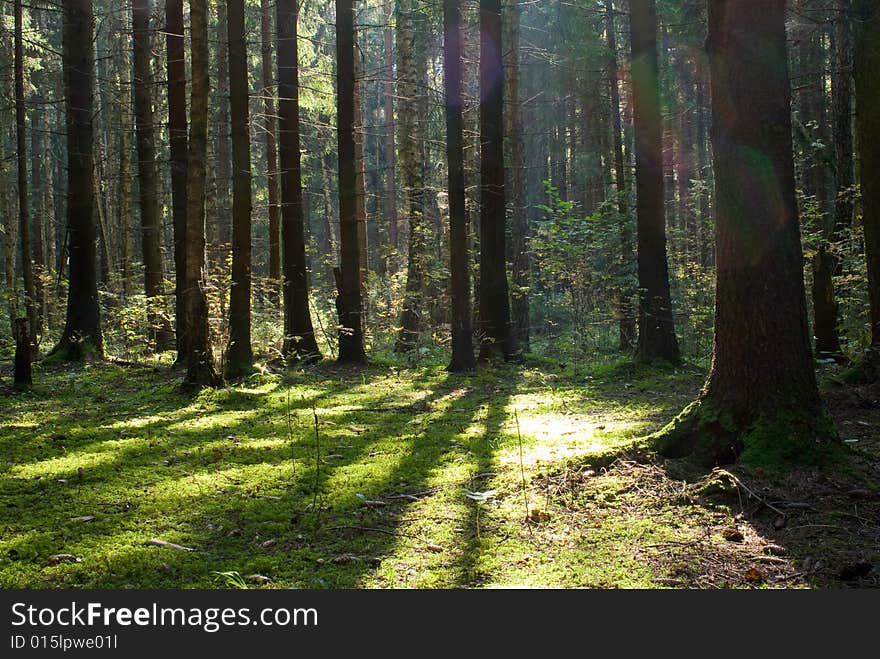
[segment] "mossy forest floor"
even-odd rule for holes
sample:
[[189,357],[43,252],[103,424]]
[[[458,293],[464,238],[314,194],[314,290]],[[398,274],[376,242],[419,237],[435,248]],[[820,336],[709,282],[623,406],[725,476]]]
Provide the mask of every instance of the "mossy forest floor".
[[449,376],[440,365],[409,369],[384,363],[353,371],[322,364],[308,370],[257,374],[238,386],[188,397],[176,392],[180,374],[167,368],[106,363],[68,369],[57,366],[37,368],[33,392],[0,391],[0,588],[443,588],[868,587],[880,585],[880,408],[877,391],[828,384],[825,397],[849,450],[847,462],[832,469],[782,472],[738,466],[701,473],[626,447],[670,421],[698,392],[705,375],[700,369],[642,369],[623,362],[577,365],[531,360],[525,366],[491,369],[474,376]]

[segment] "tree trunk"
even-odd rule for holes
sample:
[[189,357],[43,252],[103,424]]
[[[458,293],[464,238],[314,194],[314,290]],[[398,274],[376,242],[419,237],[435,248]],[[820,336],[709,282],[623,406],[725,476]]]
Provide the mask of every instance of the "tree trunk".
[[[123,296],[128,296],[133,293],[134,279],[133,264],[134,258],[133,231],[130,225],[132,184],[130,134],[132,130],[129,103],[119,102],[118,162],[118,182],[116,188],[117,199],[114,228],[114,232],[118,238],[115,245],[118,249],[119,267],[118,274],[121,278]],[[119,98],[131,97],[132,82],[131,73],[130,45],[128,39],[129,32],[124,15],[118,14],[117,22],[119,38],[123,40],[120,49],[119,65],[115,74],[116,90]]]
[[24,72],[22,0],[14,0],[14,11],[15,34],[14,39],[14,74],[16,127],[19,230],[19,239],[25,312],[27,319],[27,335],[31,343],[31,353],[35,357],[38,353],[37,336],[37,302],[34,280],[33,261],[30,231],[29,198],[27,172],[26,123],[24,101]]
[[185,340],[188,335],[184,302],[185,298],[187,209],[188,147],[186,105],[186,79],[183,0],[166,0],[166,26],[169,132],[175,274],[175,305],[176,339],[179,365],[183,365],[188,351]]
[[276,138],[276,118],[275,85],[273,78],[272,51],[272,19],[269,0],[261,0],[262,90],[265,117],[264,124],[264,136],[266,149],[267,171],[269,234],[269,301],[277,308],[280,298],[281,266],[280,219],[280,207],[278,173],[278,158]]
[[633,310],[634,293],[630,273],[634,258],[632,241],[627,182],[623,146],[615,20],[612,0],[605,0],[606,8],[606,32],[610,56],[609,63],[609,77],[614,156],[615,182],[618,198],[618,211],[620,227],[620,292],[618,305],[619,323],[619,351],[624,352],[631,352],[636,344],[636,319]]
[[[227,0],[218,0],[217,5],[217,16],[216,29],[217,33],[216,64],[217,87],[214,124],[215,136],[215,166],[213,177],[216,191],[213,201],[213,213],[206,226],[207,252],[210,264],[216,269],[219,281],[226,281],[229,276],[229,260],[232,237],[233,214],[230,199],[231,160],[230,131],[229,46],[227,42],[228,25]],[[219,293],[219,302],[221,315],[225,315],[227,298],[225,291],[221,285]]]
[[249,119],[248,68],[247,45],[245,31],[245,0],[228,0],[228,62],[230,97],[233,176],[232,243],[232,272],[229,313],[229,341],[226,358],[226,373],[228,377],[238,377],[250,371],[253,366],[253,354],[251,344],[251,298],[252,284],[251,261],[252,256],[251,229],[252,200],[251,195],[251,169]]
[[312,324],[309,305],[309,283],[306,256],[301,171],[297,26],[297,0],[279,0],[276,4],[277,18],[277,46],[279,93],[279,128],[282,242],[284,277],[283,282],[285,339],[282,353],[295,356],[307,361],[320,359],[320,353]]
[[516,337],[512,330],[506,264],[505,207],[504,146],[504,125],[503,116],[504,94],[501,0],[480,0],[481,45],[480,58],[480,125],[481,147],[480,179],[481,191],[480,240],[481,251],[480,266],[480,362],[490,362],[502,355],[506,361],[517,358],[519,354]]
[[530,313],[529,297],[530,269],[528,204],[525,178],[526,164],[520,91],[520,29],[521,11],[520,0],[508,0],[508,57],[506,70],[508,87],[507,122],[507,132],[510,148],[510,173],[512,213],[511,249],[512,253],[512,279],[513,289],[511,293],[512,330],[522,351],[528,353],[530,340]]
[[396,346],[397,352],[409,352],[417,347],[420,332],[424,327],[423,319],[428,259],[428,241],[431,230],[426,213],[424,171],[421,160],[419,140],[420,134],[419,124],[425,119],[420,114],[422,93],[420,71],[424,53],[419,51],[424,44],[415,27],[415,0],[399,0],[398,9],[397,38],[400,153],[400,165],[406,200],[409,229],[408,257],[406,290],[402,308],[401,329]]
[[171,350],[173,339],[172,329],[164,311],[164,272],[161,248],[162,229],[160,212],[152,98],[150,0],[132,0],[133,57],[133,85],[136,138],[142,242],[142,253],[144,265],[144,289],[147,300],[147,314],[150,342],[158,351]]
[[468,372],[474,370],[475,364],[472,337],[469,260],[468,247],[463,145],[462,47],[461,30],[461,9],[460,0],[445,0],[443,5],[444,15],[444,49],[443,54],[445,93],[445,111],[447,136],[448,189],[450,225],[450,261],[452,308],[452,358],[448,370],[452,372]]
[[339,320],[339,343],[338,362],[343,363],[364,363],[366,359],[363,336],[361,267],[358,234],[357,209],[354,96],[355,92],[354,37],[354,0],[336,0],[337,58],[337,120],[339,180],[340,246],[341,250],[340,267],[335,271],[338,294],[336,304]]
[[355,9],[355,21],[353,55],[355,67],[354,104],[355,128],[356,188],[356,209],[359,258],[361,273],[362,297],[364,305],[362,312],[362,326],[367,324],[367,288],[369,266],[367,212],[366,171],[364,152],[365,133],[363,103],[364,91],[364,75],[358,39],[356,20],[357,11]]
[[876,75],[880,67],[880,8],[875,0],[859,0],[860,33],[854,59],[857,141],[863,203],[863,221],[865,237],[865,255],[867,266],[870,309],[871,341],[864,364],[865,375],[875,381],[880,375],[880,111],[880,78]]
[[188,143],[187,216],[186,236],[185,309],[187,337],[185,341],[187,373],[183,385],[185,389],[195,389],[205,386],[217,386],[223,381],[215,369],[209,334],[208,306],[205,289],[205,241],[206,164],[207,150],[209,81],[208,70],[208,19],[207,0],[190,0],[191,62],[190,131]]
[[760,3],[720,0],[709,4],[709,36],[707,44],[711,65],[714,160],[716,179],[717,287],[715,318],[715,349],[709,378],[697,404],[688,409],[661,438],[661,451],[669,457],[692,452],[705,463],[729,463],[738,457],[754,463],[810,462],[820,459],[834,430],[821,408],[810,348],[793,159],[790,105],[791,95],[786,50],[784,0]]
[[632,62],[633,116],[635,135],[638,255],[638,276],[640,293],[638,355],[641,360],[650,362],[658,360],[677,363],[680,357],[673,321],[666,248],[662,136],[656,40],[657,28],[655,0],[632,0],[630,4]]
[[64,3],[63,43],[64,55],[63,60],[67,124],[68,184],[67,222],[68,232],[69,278],[66,323],[60,340],[52,352],[65,360],[80,360],[90,357],[100,358],[103,354],[103,339],[101,331],[97,283],[96,253],[95,248],[97,237],[94,209],[95,181],[95,166],[93,153],[94,53],[92,40],[94,16],[91,0],[69,0]]
[[396,159],[394,108],[394,63],[393,44],[394,32],[391,26],[393,12],[391,0],[383,0],[383,6],[385,18],[385,27],[383,31],[384,43],[383,51],[384,57],[384,81],[383,85],[384,103],[385,137],[384,145],[385,155],[385,189],[386,219],[388,230],[389,253],[387,257],[391,265],[387,270],[392,273],[396,271],[397,254],[399,250],[396,169]]

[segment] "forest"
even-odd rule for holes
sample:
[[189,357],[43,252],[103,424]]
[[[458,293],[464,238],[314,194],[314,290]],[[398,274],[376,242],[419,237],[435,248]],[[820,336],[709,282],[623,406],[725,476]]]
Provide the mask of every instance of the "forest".
[[880,587],[880,78],[880,0],[2,0],[0,12],[0,588],[440,589],[513,588],[831,589]]

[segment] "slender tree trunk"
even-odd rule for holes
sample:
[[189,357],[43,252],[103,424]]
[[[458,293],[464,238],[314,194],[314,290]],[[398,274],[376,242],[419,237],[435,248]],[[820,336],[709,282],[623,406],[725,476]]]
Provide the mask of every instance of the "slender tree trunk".
[[718,0],[709,4],[709,36],[707,44],[711,65],[714,160],[716,181],[717,283],[714,357],[708,380],[697,404],[689,409],[666,437],[665,455],[678,455],[694,451],[704,462],[727,463],[739,457],[751,461],[817,460],[833,429],[822,411],[810,348],[793,159],[790,104],[791,96],[786,50],[784,0],[759,3],[730,0]]
[[[117,242],[119,261],[119,271],[124,297],[133,294],[134,280],[133,263],[134,257],[133,232],[130,224],[132,187],[131,156],[131,140],[132,124],[128,102],[119,102],[118,163],[118,182],[116,188],[117,199],[114,232],[118,237]],[[131,62],[128,36],[129,32],[125,17],[121,14],[117,16],[118,34],[123,41],[120,50],[119,65],[115,75],[116,86],[119,99],[131,96],[132,83],[131,78]]]
[[157,172],[152,94],[151,51],[151,33],[150,24],[151,0],[132,0],[133,55],[134,63],[133,85],[139,189],[139,204],[141,220],[142,254],[144,265],[144,289],[147,300],[147,307],[150,341],[158,351],[170,350],[173,344],[173,332],[164,311],[164,273],[161,249],[162,228],[159,207],[158,176]]
[[[5,151],[5,131],[2,123],[3,113],[0,113],[0,211],[3,221],[4,265],[5,286],[10,335],[15,336],[15,322],[18,316],[18,297],[16,275],[15,270],[16,228],[13,216],[13,209],[8,188],[5,167],[6,160]],[[2,26],[0,24],[0,37],[4,36]]]
[[281,265],[281,228],[278,171],[278,158],[276,138],[276,121],[275,84],[273,75],[272,52],[272,19],[269,0],[261,0],[262,90],[265,118],[264,125],[264,137],[266,146],[269,231],[269,298],[273,306],[278,306],[280,299]]
[[506,74],[508,100],[506,117],[508,138],[510,147],[510,174],[512,213],[511,249],[512,253],[512,279],[513,289],[511,293],[512,330],[522,351],[528,353],[530,340],[530,314],[529,307],[530,261],[528,203],[525,177],[526,163],[520,90],[520,36],[521,0],[507,0],[508,54]]
[[662,136],[656,40],[657,24],[654,0],[630,0],[633,103],[635,136],[638,251],[638,273],[640,294],[638,354],[642,361],[660,360],[677,363],[680,358],[673,320],[666,249]]
[[358,236],[357,207],[354,98],[355,92],[354,35],[354,0],[336,0],[337,60],[337,121],[339,176],[339,200],[341,252],[340,267],[335,270],[338,295],[336,304],[339,320],[339,346],[338,361],[342,363],[364,363],[366,359],[363,334],[361,269]]
[[252,258],[251,227],[252,200],[251,195],[251,167],[249,122],[248,57],[245,30],[245,0],[228,0],[228,61],[231,114],[233,178],[232,241],[232,283],[229,311],[229,340],[226,359],[226,373],[228,377],[237,377],[250,371],[253,365],[253,354],[251,344],[251,299],[252,283],[251,262]]
[[21,261],[25,311],[27,322],[26,328],[31,346],[31,355],[36,356],[38,352],[37,335],[39,328],[37,316],[37,305],[33,266],[30,231],[29,198],[27,171],[27,150],[24,87],[24,69],[22,0],[15,0],[14,5],[15,40],[14,71],[17,160],[19,226],[19,242]]
[[841,261],[836,243],[840,240],[843,230],[852,224],[854,172],[852,121],[852,42],[850,24],[851,0],[838,0],[835,24],[835,36],[836,56],[832,71],[833,138],[837,177],[837,187],[833,211],[826,214],[826,220],[822,228],[822,241],[813,260],[813,302],[815,319],[816,355],[833,359],[841,363],[846,363],[839,337],[839,309],[833,277],[841,274]]
[[[803,28],[806,33],[801,37],[799,47],[799,66],[806,81],[802,86],[800,108],[807,145],[804,149],[806,153],[802,167],[803,190],[806,196],[814,198],[818,219],[815,229],[821,234],[821,240],[812,261],[812,296],[814,317],[813,332],[817,356],[839,360],[843,359],[837,329],[838,313],[833,281],[836,260],[830,245],[836,220],[830,201],[829,191],[832,185],[829,169],[828,136],[825,83],[825,48],[820,31],[809,21]],[[801,1],[801,10],[809,9],[808,3]]]
[[613,4],[612,0],[605,0],[606,8],[606,31],[609,53],[609,76],[614,157],[615,181],[618,198],[618,211],[620,227],[620,246],[621,250],[620,267],[621,288],[618,305],[619,321],[619,348],[621,352],[631,352],[636,344],[636,322],[633,306],[634,293],[630,275],[630,271],[634,260],[626,171],[624,163],[622,123],[621,116],[616,34]]
[[387,269],[391,272],[396,271],[397,254],[399,247],[396,172],[396,160],[394,105],[394,59],[393,46],[394,32],[391,26],[393,11],[391,0],[383,0],[383,5],[385,20],[385,27],[383,31],[384,77],[383,89],[384,103],[385,137],[384,143],[385,157],[385,190],[386,220],[388,228],[389,253],[388,258],[392,266]]
[[97,238],[94,211],[95,181],[93,113],[94,95],[94,52],[92,42],[94,15],[91,0],[66,0],[64,4],[63,26],[64,72],[67,126],[68,182],[67,222],[69,263],[69,280],[66,323],[60,340],[52,352],[64,360],[80,360],[93,356],[99,358],[103,355],[103,339],[101,331],[95,247]]
[[191,61],[190,130],[188,146],[187,212],[186,245],[185,310],[187,334],[186,376],[183,384],[185,389],[219,385],[223,381],[215,369],[209,334],[208,306],[205,288],[205,220],[209,82],[208,69],[208,19],[207,0],[190,0]]
[[[45,285],[47,278],[46,262],[47,264],[46,243],[44,225],[48,215],[45,200],[45,195],[47,188],[44,144],[46,140],[47,129],[46,112],[42,107],[46,100],[45,95],[41,90],[46,86],[41,72],[31,72],[31,83],[38,91],[34,102],[41,106],[31,111],[30,158],[30,186],[32,203],[31,224],[31,257],[33,262],[36,315],[37,326],[31,330],[36,336],[42,335],[46,326],[47,312],[47,303]],[[32,13],[39,10],[31,8]]]
[[[365,306],[362,310],[362,324],[366,325],[367,319],[367,288],[369,266],[367,212],[366,171],[364,152],[365,135],[363,103],[364,91],[364,76],[358,39],[357,25],[355,24],[353,55],[355,67],[354,105],[355,127],[356,190],[356,211],[358,230],[358,246],[361,271],[362,298]],[[357,20],[355,8],[355,23]]]
[[[229,274],[229,261],[232,238],[232,204],[230,200],[230,181],[233,177],[231,169],[230,126],[229,49],[227,38],[228,29],[227,0],[218,0],[217,5],[217,15],[216,30],[218,37],[216,52],[216,73],[217,81],[215,113],[215,128],[216,132],[214,180],[216,195],[213,201],[213,217],[209,218],[206,227],[207,244],[209,263],[217,269],[218,276],[221,281],[226,281]],[[219,298],[221,315],[225,316],[227,299],[225,291],[221,287]]]
[[448,370],[452,372],[466,372],[474,370],[475,364],[472,337],[470,283],[464,166],[461,14],[460,0],[444,0],[444,49],[443,53],[445,94],[445,109],[447,136],[447,149],[450,231],[450,259],[452,310],[452,358]]
[[423,55],[420,51],[423,44],[417,33],[415,25],[415,0],[400,0],[398,4],[397,47],[399,81],[398,85],[400,117],[400,166],[407,204],[409,231],[408,257],[406,290],[402,308],[401,329],[396,346],[398,352],[412,351],[417,347],[419,335],[424,326],[423,317],[425,299],[428,241],[431,230],[425,209],[425,186],[419,140],[420,132],[418,125],[423,119],[420,113],[420,102],[423,91],[420,87],[421,79],[420,71]]
[[863,204],[863,222],[865,237],[865,255],[867,266],[870,309],[871,341],[863,368],[867,377],[876,380],[880,375],[880,114],[877,110],[880,106],[880,78],[877,74],[880,69],[880,8],[875,0],[858,0],[858,13],[860,32],[854,58],[857,139]]
[[188,148],[186,104],[186,78],[183,10],[183,0],[165,0],[166,15],[167,73],[169,126],[173,230],[174,239],[176,339],[179,365],[183,365],[189,352],[186,342],[188,335],[184,302],[185,298],[187,210]]
[[279,138],[283,266],[284,316],[285,337],[283,351],[285,355],[294,355],[306,361],[321,359],[312,323],[309,305],[309,286],[304,224],[300,143],[298,50],[297,39],[297,0],[278,0],[276,6],[278,78],[279,82]]

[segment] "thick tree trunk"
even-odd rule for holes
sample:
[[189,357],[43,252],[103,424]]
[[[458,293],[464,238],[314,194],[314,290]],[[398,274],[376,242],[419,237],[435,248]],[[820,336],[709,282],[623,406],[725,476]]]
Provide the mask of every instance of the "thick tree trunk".
[[614,156],[615,182],[618,199],[618,211],[620,227],[620,291],[618,307],[619,321],[619,351],[630,352],[636,347],[636,319],[633,307],[634,292],[630,276],[630,272],[634,259],[626,172],[623,148],[623,140],[615,20],[612,0],[605,0],[606,8],[606,33],[610,55],[609,64],[609,77]]
[[450,259],[452,310],[452,357],[448,370],[452,372],[471,372],[475,366],[471,312],[470,284],[463,146],[462,48],[461,29],[461,9],[460,0],[444,0],[444,48],[443,52],[447,141],[448,187],[450,226]]
[[134,110],[135,116],[142,245],[142,253],[144,265],[144,287],[147,304],[150,343],[159,351],[170,350],[173,344],[172,328],[164,312],[164,272],[161,248],[162,230],[159,202],[152,95],[151,55],[150,0],[132,0],[132,16],[134,63]]
[[399,159],[407,206],[407,215],[409,228],[407,278],[405,295],[402,308],[401,327],[396,346],[397,352],[409,352],[417,347],[420,332],[424,327],[423,316],[424,312],[428,261],[428,243],[431,230],[426,213],[424,171],[420,149],[420,125],[424,120],[420,113],[423,90],[421,86],[424,54],[423,41],[418,35],[415,24],[415,0],[399,0],[398,8],[397,38],[400,154]]
[[865,237],[865,255],[867,266],[870,307],[871,341],[864,365],[865,375],[874,380],[880,377],[880,111],[880,77],[876,74],[880,68],[880,8],[875,0],[858,0],[860,31],[854,61],[857,139],[863,203],[863,222]]
[[14,46],[14,72],[17,160],[17,179],[19,219],[19,239],[25,312],[27,319],[27,335],[31,343],[31,352],[35,357],[38,351],[37,338],[37,303],[34,279],[29,208],[29,197],[27,171],[27,150],[24,87],[24,68],[22,0],[14,0],[14,21],[15,25]]
[[165,0],[166,14],[167,75],[171,179],[175,274],[175,315],[178,364],[183,366],[188,350],[184,341],[188,335],[184,303],[185,299],[187,206],[188,150],[186,103],[186,79],[183,0]]
[[249,117],[248,70],[247,45],[245,31],[245,0],[228,0],[227,35],[228,39],[229,73],[233,175],[232,244],[232,286],[230,294],[229,319],[229,341],[226,357],[226,373],[228,377],[237,377],[250,371],[253,365],[253,354],[251,344],[251,298],[252,284],[251,261],[252,254],[251,233],[251,216],[252,210]]
[[309,285],[305,243],[300,143],[298,54],[297,37],[297,0],[277,0],[276,7],[279,114],[279,138],[283,266],[284,318],[285,338],[283,348],[283,355],[294,355],[309,362],[321,358],[312,324],[309,305]]
[[337,60],[337,120],[339,179],[339,200],[341,253],[340,266],[336,273],[338,295],[336,304],[339,320],[339,343],[338,362],[343,363],[364,363],[366,359],[363,334],[362,311],[362,288],[357,213],[354,97],[355,93],[354,36],[354,0],[336,0]]
[[269,250],[269,300],[276,308],[280,300],[281,262],[281,228],[278,171],[278,158],[276,136],[276,121],[275,84],[273,75],[272,52],[272,19],[269,0],[261,0],[261,38],[262,90],[264,110],[264,132],[267,166]]
[[794,173],[790,107],[791,97],[786,50],[784,0],[756,3],[741,0],[720,0],[709,4],[709,56],[711,61],[714,162],[716,177],[717,285],[715,321],[715,349],[708,381],[696,405],[689,408],[666,435],[663,450],[669,456],[693,451],[705,462],[725,463],[740,457],[755,462],[813,461],[820,458],[833,429],[824,416],[815,377],[808,333],[803,267]]
[[[367,325],[367,287],[369,267],[366,177],[366,169],[364,153],[365,130],[363,105],[364,89],[364,75],[360,50],[357,42],[358,36],[357,25],[355,24],[353,54],[355,69],[354,104],[355,128],[356,188],[356,211],[359,259],[361,271],[362,298],[364,305],[362,312],[362,324]],[[357,12],[355,9],[355,22]]]
[[183,386],[188,389],[219,385],[223,382],[215,368],[210,342],[208,310],[205,275],[205,219],[209,81],[208,70],[208,19],[207,0],[190,0],[191,60],[190,131],[188,144],[187,217],[186,236],[185,309],[187,336],[185,343],[187,350],[186,359],[187,371]]
[[666,247],[662,136],[656,40],[657,24],[654,0],[632,0],[630,4],[633,104],[635,139],[638,251],[638,276],[640,293],[638,355],[643,362],[660,360],[677,363],[680,358],[673,320]]
[[512,213],[511,249],[512,253],[512,279],[513,289],[511,293],[512,330],[522,351],[528,353],[530,340],[530,310],[529,299],[530,269],[528,204],[525,179],[526,163],[520,90],[520,34],[521,0],[508,0],[507,33],[508,56],[506,73],[508,101],[506,118],[507,122],[507,132],[510,148],[510,173]]
[[63,27],[65,92],[67,124],[68,183],[67,224],[68,230],[69,280],[66,322],[61,339],[52,352],[62,359],[79,360],[89,357],[103,357],[103,347],[97,286],[97,275],[95,247],[97,239],[96,223],[94,214],[95,168],[93,151],[94,55],[92,40],[94,16],[91,0],[69,0],[64,3]]
[[479,362],[490,362],[502,355],[506,361],[517,358],[519,353],[516,337],[512,330],[506,264],[504,147],[504,125],[503,116],[504,94],[504,77],[502,59],[502,21],[500,0],[480,0],[481,45],[480,58],[480,125],[481,147],[480,179],[481,193],[480,236],[480,347]]

